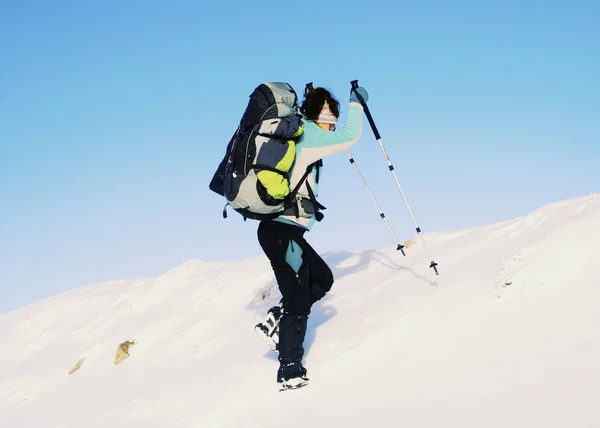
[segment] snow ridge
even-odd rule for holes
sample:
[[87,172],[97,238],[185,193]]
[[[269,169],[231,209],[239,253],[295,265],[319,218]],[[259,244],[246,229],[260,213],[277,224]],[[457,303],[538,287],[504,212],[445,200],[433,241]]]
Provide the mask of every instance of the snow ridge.
[[[276,384],[277,356],[254,334],[253,326],[280,297],[267,260],[263,257],[237,262],[188,261],[156,278],[116,281],[75,289],[0,316],[0,427],[277,427],[333,426],[362,427],[369,425],[425,427],[599,427],[598,411],[600,374],[597,363],[600,356],[600,264],[594,259],[600,252],[600,195],[593,194],[544,206],[529,215],[512,220],[461,231],[425,234],[441,274],[435,277],[419,241],[408,249],[404,258],[393,248],[330,252],[324,256],[334,270],[336,280],[331,293],[313,307],[305,344],[305,363],[312,384],[300,390],[278,393]],[[129,342],[124,357],[115,365],[115,353],[119,345]]]

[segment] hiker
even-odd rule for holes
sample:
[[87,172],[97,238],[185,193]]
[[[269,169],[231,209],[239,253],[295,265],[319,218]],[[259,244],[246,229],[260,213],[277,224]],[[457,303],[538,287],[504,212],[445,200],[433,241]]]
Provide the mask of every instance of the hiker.
[[[287,211],[275,219],[263,220],[259,223],[257,234],[260,245],[271,263],[282,298],[280,304],[270,309],[268,315],[268,326],[262,325],[263,334],[276,339],[277,335],[271,334],[278,328],[278,349],[280,366],[277,373],[277,381],[285,389],[303,386],[308,380],[307,372],[302,363],[304,352],[304,342],[308,318],[313,304],[325,296],[330,290],[334,281],[331,269],[305,239],[304,234],[312,229],[315,221],[320,221],[323,216],[319,209],[325,209],[319,204],[315,205],[322,164],[321,159],[346,150],[357,143],[361,134],[363,108],[355,92],[351,91],[347,120],[343,127],[337,129],[340,104],[326,88],[308,86],[300,109],[304,131],[295,147],[295,161],[288,174],[292,190],[300,181],[310,165],[316,162],[315,167],[295,195],[297,203],[294,212]],[[369,94],[363,87],[356,88],[366,103]]]

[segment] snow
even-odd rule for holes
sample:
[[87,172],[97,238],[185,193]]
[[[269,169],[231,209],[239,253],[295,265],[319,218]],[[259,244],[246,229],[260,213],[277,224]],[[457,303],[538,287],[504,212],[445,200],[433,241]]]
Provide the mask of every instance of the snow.
[[[600,368],[600,265],[595,258],[600,252],[600,195],[594,194],[545,206],[525,217],[467,230],[424,234],[441,274],[436,277],[419,240],[407,250],[406,258],[394,248],[341,251],[324,254],[337,277],[332,292],[312,309],[305,345],[305,365],[312,383],[301,390],[279,392],[276,383],[277,357],[252,329],[279,297],[268,261],[263,257],[237,262],[188,261],[157,278],[116,281],[88,286],[41,301],[0,316],[0,427],[20,428],[169,427],[426,427],[600,427]],[[135,341],[126,360],[115,365],[116,346],[128,340]],[[81,368],[68,374],[80,359]]]

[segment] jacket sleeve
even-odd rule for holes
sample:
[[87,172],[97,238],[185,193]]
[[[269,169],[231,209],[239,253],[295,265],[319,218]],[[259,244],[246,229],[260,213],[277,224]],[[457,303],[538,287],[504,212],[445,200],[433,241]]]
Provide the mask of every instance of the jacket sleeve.
[[359,103],[351,102],[348,108],[348,116],[346,122],[342,128],[333,132],[317,129],[306,135],[303,141],[302,154],[308,164],[331,155],[347,150],[358,142],[362,131],[362,125],[363,107]]

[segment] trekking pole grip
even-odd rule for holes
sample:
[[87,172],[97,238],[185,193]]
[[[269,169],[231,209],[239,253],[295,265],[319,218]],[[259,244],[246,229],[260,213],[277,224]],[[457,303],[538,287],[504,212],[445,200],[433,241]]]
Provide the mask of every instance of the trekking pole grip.
[[376,139],[380,141],[381,137],[368,107],[367,104],[361,95],[356,89],[359,87],[358,80],[353,80],[349,83],[351,83],[352,91],[354,91],[363,107],[368,120]]

